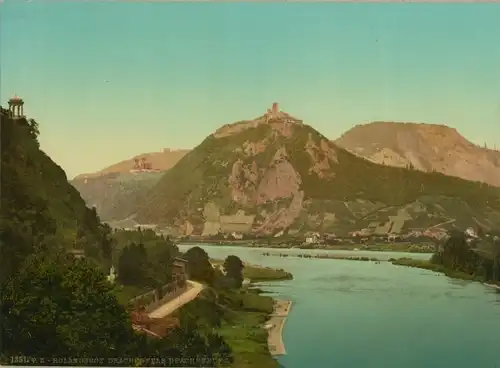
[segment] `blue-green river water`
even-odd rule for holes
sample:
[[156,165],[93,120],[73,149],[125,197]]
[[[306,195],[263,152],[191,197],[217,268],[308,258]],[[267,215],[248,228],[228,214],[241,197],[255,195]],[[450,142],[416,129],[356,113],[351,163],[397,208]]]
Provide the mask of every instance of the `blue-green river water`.
[[[261,288],[272,293],[274,297],[290,299],[294,302],[285,326],[283,337],[287,354],[277,359],[287,368],[491,368],[500,368],[500,292],[478,283],[450,279],[443,275],[425,270],[395,266],[387,262],[376,263],[343,260],[270,257],[261,255],[263,251],[296,253],[321,252],[312,250],[272,250],[227,246],[202,246],[211,257],[221,259],[231,254],[239,256],[243,261],[286,270],[294,274],[294,280],[261,284]],[[417,254],[353,251],[329,251],[333,253],[382,258],[399,257],[428,258],[428,254]],[[183,251],[192,246],[182,245],[178,247]]]

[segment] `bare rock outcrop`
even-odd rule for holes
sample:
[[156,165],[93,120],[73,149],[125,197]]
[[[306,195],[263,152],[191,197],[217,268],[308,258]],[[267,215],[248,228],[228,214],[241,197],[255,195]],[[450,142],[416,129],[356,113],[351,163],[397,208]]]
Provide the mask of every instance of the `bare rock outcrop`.
[[231,189],[232,197],[233,201],[245,205],[252,203],[257,185],[259,180],[259,170],[255,160],[250,164],[244,164],[243,160],[237,159],[234,163],[232,167],[231,173],[228,179],[228,182]]
[[262,213],[265,217],[261,225],[253,231],[257,233],[268,234],[272,234],[279,230],[286,229],[292,226],[292,225],[299,216],[303,207],[304,195],[304,191],[298,191],[293,197],[291,203],[287,208],[283,208],[275,212],[269,213]]
[[312,133],[309,133],[307,141],[305,145],[305,150],[310,156],[313,163],[309,169],[309,173],[315,173],[321,178],[327,178],[331,177],[335,174],[331,169],[331,162],[335,163],[338,162],[337,155],[333,147],[331,147],[330,143],[323,139],[320,142],[319,146],[315,143],[312,137]]
[[261,204],[269,201],[273,201],[279,199],[292,197],[298,193],[300,188],[301,182],[300,176],[291,163],[287,159],[287,154],[285,148],[280,148],[276,153],[271,164],[260,181],[256,193],[256,203]]

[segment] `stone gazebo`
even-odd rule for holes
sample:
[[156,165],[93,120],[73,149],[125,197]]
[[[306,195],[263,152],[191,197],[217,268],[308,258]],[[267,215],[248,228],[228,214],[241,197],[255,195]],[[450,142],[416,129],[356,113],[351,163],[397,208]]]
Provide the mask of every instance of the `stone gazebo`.
[[19,118],[24,117],[24,112],[23,110],[24,102],[21,98],[16,95],[15,96],[11,98],[8,102],[9,108],[9,112],[13,118]]

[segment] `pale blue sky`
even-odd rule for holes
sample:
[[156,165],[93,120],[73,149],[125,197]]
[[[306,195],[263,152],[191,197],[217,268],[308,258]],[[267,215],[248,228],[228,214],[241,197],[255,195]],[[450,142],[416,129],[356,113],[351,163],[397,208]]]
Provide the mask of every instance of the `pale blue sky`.
[[231,3],[165,3],[6,1],[0,5],[0,94],[3,106],[15,92],[25,98],[25,113],[40,122],[42,148],[73,177],[78,173],[94,171],[139,153],[166,148],[192,148],[223,124],[260,115],[274,101],[280,102],[282,109],[302,119],[332,139],[357,124],[378,120],[437,123],[453,126],[473,142],[500,146],[500,4],[461,4]]

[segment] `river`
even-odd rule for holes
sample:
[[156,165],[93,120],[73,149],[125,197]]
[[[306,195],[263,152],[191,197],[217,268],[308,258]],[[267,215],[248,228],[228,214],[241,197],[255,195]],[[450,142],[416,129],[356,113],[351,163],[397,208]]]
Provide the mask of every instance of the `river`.
[[[271,292],[273,296],[293,300],[293,305],[284,329],[284,341],[287,354],[277,359],[287,368],[321,367],[350,368],[500,368],[500,293],[479,283],[450,279],[446,276],[425,270],[395,266],[387,262],[376,263],[360,261],[262,256],[263,251],[286,253],[320,253],[328,252],[340,255],[364,256],[388,259],[401,257],[428,258],[429,254],[419,254],[357,251],[329,251],[250,248],[227,246],[201,245],[212,258],[222,259],[231,254],[239,256],[243,261],[286,270],[293,274],[294,280],[262,284],[262,289]],[[180,250],[184,251],[193,245],[180,245]]]

